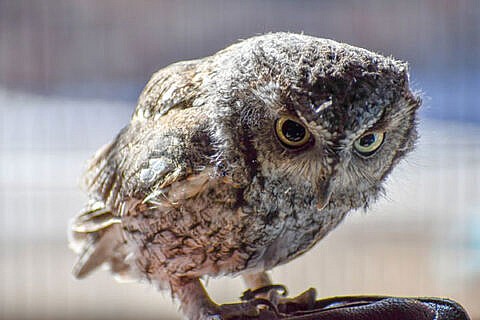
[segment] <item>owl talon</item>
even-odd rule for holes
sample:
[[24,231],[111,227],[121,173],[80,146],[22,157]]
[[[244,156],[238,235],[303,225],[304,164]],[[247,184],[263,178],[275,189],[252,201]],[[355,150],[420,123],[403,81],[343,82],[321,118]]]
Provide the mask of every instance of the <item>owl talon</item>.
[[276,297],[276,301],[274,302],[278,310],[282,313],[286,313],[293,312],[297,310],[309,310],[314,308],[316,300],[316,290],[313,288],[309,288],[309,289],[297,296],[292,298]]
[[264,286],[263,287],[253,290],[249,289],[243,292],[242,296],[239,298],[243,301],[247,301],[255,299],[258,295],[262,297],[266,295],[269,296],[271,291],[275,291],[276,295],[277,294],[281,291],[280,295],[285,298],[288,294],[288,291],[284,285],[274,284],[270,285]]
[[275,305],[268,300],[264,299],[256,299],[246,302],[239,303],[218,305],[213,312],[209,313],[205,318],[209,320],[230,320],[251,318],[255,319],[260,317],[261,313],[269,312],[274,314],[277,316],[279,315],[278,311]]
[[316,293],[315,289],[311,288],[297,296],[292,298],[287,298],[288,292],[285,286],[281,285],[268,285],[252,290],[246,290],[240,298],[243,301],[250,301],[267,300],[271,303],[276,314],[288,314],[288,312],[293,312],[297,310],[308,310],[314,307],[316,299]]

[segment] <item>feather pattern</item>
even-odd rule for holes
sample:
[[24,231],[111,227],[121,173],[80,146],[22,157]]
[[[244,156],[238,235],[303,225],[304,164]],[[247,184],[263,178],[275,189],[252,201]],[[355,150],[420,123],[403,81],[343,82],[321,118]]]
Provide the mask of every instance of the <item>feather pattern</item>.
[[[197,85],[193,80],[196,70],[196,61],[174,64],[154,74],[140,96],[132,124],[122,129],[113,142],[102,147],[89,162],[84,174],[83,183],[91,199],[70,225],[70,246],[80,255],[72,273],[79,279],[106,262],[114,272],[123,272],[127,269],[125,260],[128,256],[121,230],[121,216],[125,214],[126,202],[144,193],[150,194],[156,189],[164,188],[185,176],[186,166],[173,167],[168,154],[164,156],[160,155],[162,139],[169,140],[165,135],[166,128],[157,116],[164,116],[175,109],[183,109],[191,107],[193,93]],[[154,135],[138,127],[157,127],[158,134]],[[129,187],[136,184],[147,185],[146,190],[137,190]],[[130,157],[130,153],[135,153],[137,157]],[[152,158],[153,153],[159,154]]]

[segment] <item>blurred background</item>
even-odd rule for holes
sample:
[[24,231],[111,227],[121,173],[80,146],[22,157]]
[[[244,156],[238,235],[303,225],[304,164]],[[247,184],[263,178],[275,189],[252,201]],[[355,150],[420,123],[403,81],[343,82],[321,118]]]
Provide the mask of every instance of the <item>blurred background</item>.
[[[388,195],[367,212],[354,212],[340,227],[304,256],[271,272],[275,281],[286,284],[294,295],[313,285],[321,296],[360,294],[449,297],[463,304],[474,319],[480,319],[480,97],[480,2],[476,0],[385,1],[381,0],[329,1],[246,0],[242,1],[52,0],[0,0],[0,279],[0,319],[132,319],[180,319],[170,297],[145,285],[116,283],[107,272],[101,271],[82,281],[75,281],[70,273],[75,257],[67,248],[66,232],[68,221],[83,205],[85,197],[77,185],[84,163],[102,144],[109,141],[128,120],[140,91],[153,72],[175,61],[207,56],[240,39],[267,32],[288,31],[335,39],[409,61],[414,88],[425,93],[420,124],[421,139],[415,153],[394,172],[388,182]],[[208,289],[218,302],[235,301],[243,289],[240,279],[210,279]]]

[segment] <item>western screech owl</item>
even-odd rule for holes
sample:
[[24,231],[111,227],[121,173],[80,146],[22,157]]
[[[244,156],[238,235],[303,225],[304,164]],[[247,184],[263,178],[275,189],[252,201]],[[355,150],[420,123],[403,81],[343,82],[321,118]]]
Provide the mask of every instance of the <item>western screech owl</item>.
[[175,63],[155,73],[142,92],[131,121],[112,142],[98,151],[86,170],[85,183],[90,200],[83,211],[75,218],[71,227],[71,245],[80,255],[73,274],[81,278],[100,265],[107,264],[115,275],[148,280],[172,292],[186,316],[193,319],[214,316],[227,318],[238,311],[234,307],[217,305],[209,298],[199,279],[204,276],[242,275],[250,287],[260,287],[270,284],[265,271],[295,258],[309,249],[340,223],[350,210],[367,206],[382,193],[382,182],[401,158],[412,149],[416,138],[415,122],[420,100],[409,88],[407,65],[395,59],[335,41],[288,33],[275,33],[252,38],[233,45],[209,57],[197,60]]

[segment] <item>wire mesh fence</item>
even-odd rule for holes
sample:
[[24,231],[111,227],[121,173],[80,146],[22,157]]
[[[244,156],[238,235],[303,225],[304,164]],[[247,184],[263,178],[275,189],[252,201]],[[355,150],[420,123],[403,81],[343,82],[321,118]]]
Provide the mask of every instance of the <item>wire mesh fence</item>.
[[[208,55],[238,39],[264,32],[286,30],[333,38],[396,56],[411,62],[414,85],[425,91],[426,101],[421,122],[421,138],[417,151],[389,178],[387,196],[367,213],[354,212],[343,224],[316,247],[301,258],[271,271],[275,281],[286,284],[292,293],[299,293],[310,287],[316,287],[320,296],[359,294],[450,297],[462,303],[474,318],[480,318],[480,170],[480,116],[477,93],[479,87],[480,13],[477,1],[437,1],[385,3],[381,1],[351,2],[276,1],[242,2],[208,0],[203,2],[171,1],[62,1],[58,0],[16,1],[0,0],[0,271],[3,281],[0,287],[0,318],[5,319],[64,319],[133,318],[141,312],[143,318],[179,318],[168,294],[160,294],[147,286],[117,283],[104,271],[80,282],[69,276],[75,256],[67,249],[66,230],[68,221],[81,207],[85,199],[77,184],[84,162],[103,144],[109,141],[128,120],[139,91],[151,73],[170,62]],[[208,289],[219,302],[234,301],[244,289],[240,279],[208,280]]]

